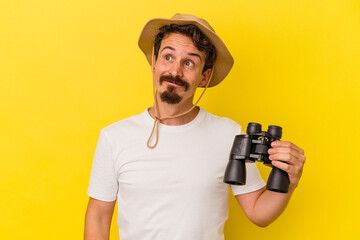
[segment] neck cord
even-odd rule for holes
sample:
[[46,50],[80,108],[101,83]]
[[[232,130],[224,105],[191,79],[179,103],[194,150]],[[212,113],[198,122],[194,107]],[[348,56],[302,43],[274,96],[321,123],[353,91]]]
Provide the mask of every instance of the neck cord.
[[[153,149],[157,146],[159,135],[158,131],[158,127],[159,123],[163,120],[177,118],[185,115],[192,111],[197,105],[200,100],[204,94],[209,85],[210,81],[211,81],[214,70],[214,66],[213,66],[208,80],[204,89],[200,96],[194,105],[188,110],[180,114],[173,116],[169,116],[161,117],[158,111],[158,102],[157,102],[155,85],[153,82],[153,91],[154,101],[155,119],[154,124],[151,133],[147,142],[147,147],[151,149]],[[154,133],[155,130],[155,137],[156,137],[154,145],[150,145],[150,142]],[[153,70],[153,62],[151,66]]]

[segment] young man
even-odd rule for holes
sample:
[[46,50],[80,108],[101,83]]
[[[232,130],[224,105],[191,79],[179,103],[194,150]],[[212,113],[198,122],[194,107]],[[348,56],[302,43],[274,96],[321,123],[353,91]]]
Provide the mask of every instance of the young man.
[[[154,95],[154,106],[140,114],[117,122],[105,128],[101,131],[94,158],[88,193],[90,197],[85,220],[85,239],[108,239],[111,220],[116,200],[118,201],[118,225],[121,240],[160,239],[178,239],[213,240],[224,239],[223,230],[228,214],[228,185],[222,182],[234,136],[241,133],[241,127],[230,119],[217,117],[192,104],[196,87],[211,87],[220,83],[232,68],[233,60],[225,45],[207,22],[194,16],[177,14],[170,19],[154,19],[148,22],[144,28],[139,40],[139,45],[149,61],[153,75]],[[278,193],[265,190],[264,185],[255,164],[246,164],[247,173],[246,186],[231,186],[233,192],[248,218],[254,223],[263,227],[274,221],[285,208],[300,179],[305,160],[304,151],[290,142],[278,141],[273,143],[269,153],[273,165],[287,172],[290,179],[290,188],[288,193]]]

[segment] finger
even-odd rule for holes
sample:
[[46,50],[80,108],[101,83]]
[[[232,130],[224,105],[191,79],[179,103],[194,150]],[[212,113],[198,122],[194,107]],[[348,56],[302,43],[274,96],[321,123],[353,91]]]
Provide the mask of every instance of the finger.
[[285,148],[289,148],[293,149],[297,151],[301,154],[304,154],[304,150],[298,147],[294,144],[292,142],[286,141],[275,141],[271,143],[271,146],[274,148],[282,147]]
[[291,172],[291,165],[280,161],[272,161],[272,164],[273,166],[278,168],[288,173],[289,175]]
[[269,155],[269,159],[273,161],[281,161],[286,162],[289,164],[299,166],[303,166],[306,160],[305,156],[298,153],[294,151],[290,152],[292,153],[279,153],[271,154]]
[[286,153],[275,153],[277,154],[273,154],[269,155],[269,159],[273,161],[280,161],[285,162],[289,164],[294,164],[295,160],[294,162],[295,157],[293,155]]
[[295,165],[291,165],[284,162],[278,161],[272,161],[272,165],[286,172],[290,175],[299,178],[302,174],[303,167],[301,166]]
[[279,154],[290,154],[296,158],[300,161],[304,163],[306,158],[304,158],[306,157],[293,149],[289,148],[282,148],[278,147],[280,148],[270,148],[268,151],[268,152],[270,155]]

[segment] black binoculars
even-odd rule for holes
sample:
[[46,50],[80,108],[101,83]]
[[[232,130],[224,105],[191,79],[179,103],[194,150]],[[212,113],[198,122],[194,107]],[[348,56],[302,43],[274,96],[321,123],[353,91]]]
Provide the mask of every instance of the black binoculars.
[[229,184],[240,185],[246,184],[246,172],[245,161],[257,161],[261,162],[265,165],[272,167],[272,170],[267,181],[266,189],[277,192],[283,193],[287,193],[289,189],[289,177],[286,172],[278,168],[274,167],[269,159],[268,149],[271,148],[271,143],[274,141],[280,140],[282,136],[282,128],[274,125],[269,125],[266,132],[261,130],[261,124],[255,123],[249,123],[247,129],[247,135],[244,134],[236,135],[233,144],[230,155],[230,158],[224,176],[224,182]]

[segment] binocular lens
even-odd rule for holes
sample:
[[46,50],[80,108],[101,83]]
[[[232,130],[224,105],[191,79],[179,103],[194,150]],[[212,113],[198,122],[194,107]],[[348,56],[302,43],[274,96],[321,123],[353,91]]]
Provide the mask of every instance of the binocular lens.
[[246,173],[245,160],[230,160],[228,163],[225,173],[224,178],[224,182],[229,184],[240,185],[244,185],[246,182]]

